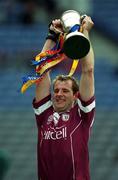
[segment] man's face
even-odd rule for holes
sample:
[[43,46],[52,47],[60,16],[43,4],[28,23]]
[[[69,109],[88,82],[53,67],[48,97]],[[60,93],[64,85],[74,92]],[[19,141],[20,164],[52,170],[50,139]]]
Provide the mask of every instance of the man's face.
[[69,110],[72,106],[76,98],[74,94],[73,93],[72,86],[72,82],[71,80],[63,81],[57,80],[54,86],[53,101],[53,103],[55,111],[60,112],[64,112]]

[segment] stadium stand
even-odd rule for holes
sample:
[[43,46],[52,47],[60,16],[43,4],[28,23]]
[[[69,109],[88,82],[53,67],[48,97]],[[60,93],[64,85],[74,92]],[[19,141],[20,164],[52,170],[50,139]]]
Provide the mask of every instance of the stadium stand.
[[117,20],[118,14],[118,5],[117,0],[103,0],[105,1],[99,0],[94,0],[92,1],[93,7],[93,9],[92,16],[96,25],[96,29],[97,29],[102,32],[105,36],[109,36],[107,37],[111,39],[115,42],[118,43],[118,24],[117,22],[118,18]]

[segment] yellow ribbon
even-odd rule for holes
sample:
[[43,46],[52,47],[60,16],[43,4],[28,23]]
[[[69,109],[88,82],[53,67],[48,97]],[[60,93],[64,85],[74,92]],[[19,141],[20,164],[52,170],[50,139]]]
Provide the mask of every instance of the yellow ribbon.
[[71,69],[68,75],[71,76],[73,75],[78,65],[79,61],[80,60],[74,59],[72,65]]
[[21,93],[24,93],[27,89],[27,88],[36,82],[38,80],[29,80],[24,84],[23,85],[21,89]]
[[61,57],[48,63],[43,66],[38,73],[41,75],[48,69],[52,68],[52,67],[61,62],[64,57]]

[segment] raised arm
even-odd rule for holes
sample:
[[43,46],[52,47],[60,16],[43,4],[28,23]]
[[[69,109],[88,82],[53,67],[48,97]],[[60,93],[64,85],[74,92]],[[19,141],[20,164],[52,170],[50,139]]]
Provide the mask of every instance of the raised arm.
[[[82,74],[81,72],[80,84],[79,89],[81,97],[83,101],[87,101],[93,96],[95,92],[94,81],[94,54],[91,42],[90,43],[90,50],[88,54],[83,58],[81,60]],[[82,23],[83,33],[90,41],[89,37],[89,33],[94,24],[92,20],[91,21],[91,17],[86,16],[83,21]]]
[[[37,102],[39,101],[50,94],[50,89],[51,83],[50,76],[49,72],[47,72],[41,81],[41,83],[40,81],[37,85],[36,83],[36,93],[35,97]],[[42,50],[42,52],[43,52],[52,48],[55,44],[55,42],[49,39],[47,39]]]
[[[56,42],[57,36],[58,38],[59,31],[56,31],[58,30],[60,30],[61,32],[62,28],[61,26],[60,28],[61,23],[59,19],[55,19],[57,20],[53,20],[52,23],[49,28],[50,29],[52,34],[48,34],[50,35],[45,39],[47,39],[43,47],[42,52],[46,52],[45,51],[50,49],[53,48]],[[47,72],[39,84],[36,85],[36,93],[35,98],[37,102],[39,101],[50,94],[51,84],[50,74],[51,73]],[[54,31],[54,35],[53,33]],[[56,30],[55,29],[56,27]]]

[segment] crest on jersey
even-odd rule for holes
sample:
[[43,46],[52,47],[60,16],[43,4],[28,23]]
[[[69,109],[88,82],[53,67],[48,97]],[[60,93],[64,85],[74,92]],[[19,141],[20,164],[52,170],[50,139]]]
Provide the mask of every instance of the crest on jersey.
[[57,112],[54,112],[53,114],[48,117],[47,124],[49,124],[53,121],[55,125],[57,125],[59,120],[60,116]]
[[68,114],[62,114],[62,120],[66,122],[67,121],[69,120],[70,115]]

